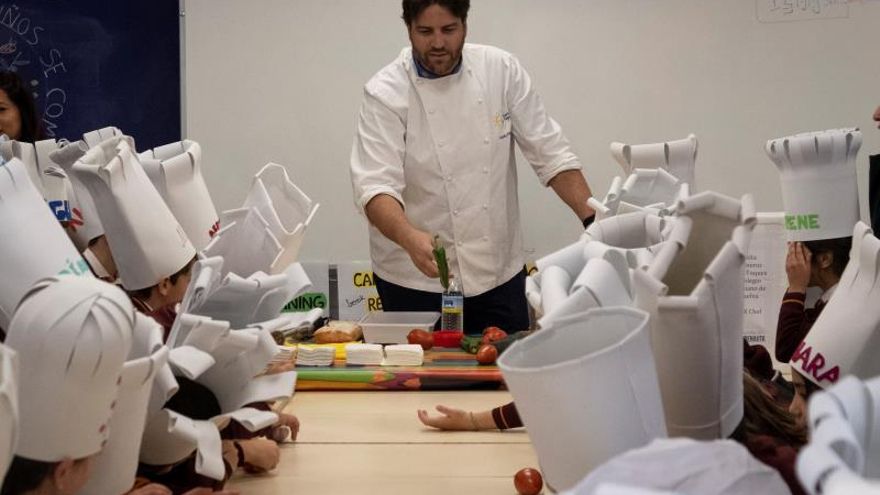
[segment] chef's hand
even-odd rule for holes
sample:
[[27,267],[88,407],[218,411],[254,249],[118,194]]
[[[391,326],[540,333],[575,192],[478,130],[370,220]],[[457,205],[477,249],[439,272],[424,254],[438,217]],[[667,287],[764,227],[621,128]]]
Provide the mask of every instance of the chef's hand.
[[880,106],[878,106],[873,115],[873,120],[878,124],[878,128],[880,128]]
[[438,268],[434,259],[432,242],[433,238],[430,234],[416,229],[412,229],[403,242],[402,247],[406,250],[415,266],[425,275],[431,278],[435,278],[439,277],[439,273]]
[[811,269],[811,252],[800,242],[793,242],[789,244],[788,251],[786,258],[786,272],[788,277],[789,289],[790,292],[796,292],[805,293],[810,281]]

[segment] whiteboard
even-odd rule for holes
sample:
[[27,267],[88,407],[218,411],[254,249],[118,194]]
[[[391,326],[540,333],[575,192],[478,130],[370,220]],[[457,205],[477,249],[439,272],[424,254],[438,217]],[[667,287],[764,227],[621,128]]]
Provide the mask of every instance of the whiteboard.
[[[759,212],[782,209],[778,173],[762,149],[768,139],[803,131],[855,126],[863,129],[864,141],[858,160],[862,212],[866,219],[868,154],[880,152],[880,135],[870,118],[880,99],[880,59],[877,48],[880,2],[869,0],[473,0],[468,22],[468,42],[496,45],[517,55],[529,72],[550,113],[560,123],[581,160],[594,193],[601,197],[620,170],[607,149],[613,140],[634,144],[683,138],[693,131],[699,138],[696,186],[734,196],[753,193]],[[185,135],[200,142],[205,155],[203,171],[218,209],[235,208],[242,203],[252,176],[269,160],[285,165],[294,181],[322,205],[306,237],[302,260],[369,259],[366,219],[354,207],[348,171],[351,145],[364,83],[409,43],[397,0],[184,0]],[[543,188],[523,158],[518,156],[519,190],[526,256],[533,259],[572,242],[580,232],[578,220],[549,189]]]

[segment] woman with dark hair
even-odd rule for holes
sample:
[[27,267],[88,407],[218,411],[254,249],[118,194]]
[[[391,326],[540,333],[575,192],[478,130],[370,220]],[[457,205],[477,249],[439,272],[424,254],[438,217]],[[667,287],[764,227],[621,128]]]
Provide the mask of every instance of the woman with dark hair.
[[[785,363],[789,362],[797,347],[807,334],[833,293],[849,260],[849,254],[852,244],[852,236],[839,238],[790,243],[786,260],[786,269],[789,285],[783,299],[778,320],[775,354],[778,361]],[[813,308],[805,308],[807,287],[819,287],[822,291],[822,295]]]
[[18,75],[14,72],[0,71],[0,132],[13,140],[32,143],[44,139],[45,135],[43,130],[41,116],[38,112],[32,94]]

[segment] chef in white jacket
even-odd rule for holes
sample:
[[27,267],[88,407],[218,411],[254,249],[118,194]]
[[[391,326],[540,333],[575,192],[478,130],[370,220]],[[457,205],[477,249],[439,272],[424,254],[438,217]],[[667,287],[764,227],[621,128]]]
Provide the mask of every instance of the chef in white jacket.
[[527,304],[524,293],[525,278],[513,142],[517,143],[541,181],[552,188],[586,226],[595,214],[586,204],[591,194],[580,165],[558,123],[549,117],[525,70],[514,56],[497,48],[464,43],[469,0],[403,0],[403,16],[412,44],[366,83],[351,156],[351,174],[355,201],[369,219],[371,255],[376,284],[385,311],[418,310],[438,311],[442,289],[432,253],[431,239],[437,233],[446,249],[451,272],[458,280],[465,294],[464,323],[466,333],[478,333],[486,326],[497,325],[511,332],[528,328]]

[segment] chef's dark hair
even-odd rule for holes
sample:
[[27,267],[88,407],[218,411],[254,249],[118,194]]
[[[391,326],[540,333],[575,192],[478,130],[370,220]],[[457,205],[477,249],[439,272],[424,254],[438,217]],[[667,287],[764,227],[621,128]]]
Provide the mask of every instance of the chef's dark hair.
[[460,19],[465,24],[470,5],[470,0],[402,0],[402,7],[403,11],[402,18],[408,27],[411,26],[412,22],[428,7],[435,4],[445,8],[454,16]]

